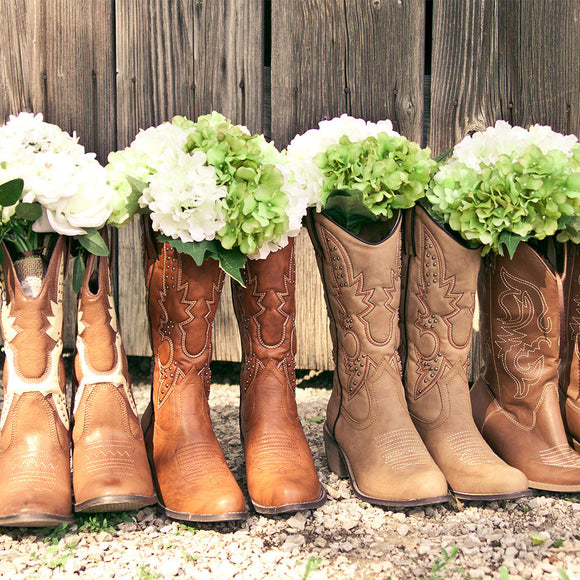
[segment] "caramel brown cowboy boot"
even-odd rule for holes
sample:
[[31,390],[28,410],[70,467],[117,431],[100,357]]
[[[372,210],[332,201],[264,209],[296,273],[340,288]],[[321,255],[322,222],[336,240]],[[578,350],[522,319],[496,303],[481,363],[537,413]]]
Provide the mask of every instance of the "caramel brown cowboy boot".
[[65,238],[59,237],[54,247],[45,273],[33,277],[39,281],[37,296],[26,296],[7,247],[3,244],[2,327],[5,354],[4,373],[4,400],[0,425],[0,526],[54,526],[72,521],[72,498],[70,476],[69,421],[65,393],[65,377],[62,359],[62,309],[63,283],[67,252]]
[[244,287],[232,280],[232,290],[236,315],[239,324],[242,348],[240,427],[245,451],[248,491],[255,510],[263,514],[275,514],[315,508],[325,503],[326,494],[319,481],[311,453],[298,417],[295,395],[296,382],[295,373],[295,268],[294,241],[262,260],[248,260],[243,272]]
[[155,244],[149,237],[146,241],[146,269],[153,364],[152,400],[142,420],[146,444],[160,503],[169,518],[192,521],[215,521],[244,519],[249,515],[243,494],[229,469],[212,427],[208,402],[210,383],[210,363],[212,355],[212,334],[213,322],[223,286],[224,274],[215,260],[209,258],[198,267],[191,257],[176,251],[167,243]]
[[563,302],[562,277],[528,244],[520,242],[512,260],[507,256],[491,256],[485,260],[479,282],[482,351],[485,365],[471,392],[471,398],[475,422],[486,440],[497,454],[509,464],[521,470],[528,477],[530,487],[550,491],[580,491],[580,456],[569,447],[560,410],[558,382],[558,369],[560,362],[561,331],[565,330],[560,322]]
[[575,244],[569,244],[567,248],[568,256],[566,274],[564,285],[565,299],[566,349],[560,376],[561,398],[561,409],[565,428],[571,443],[577,451],[580,451],[580,247]]
[[313,243],[324,288],[334,350],[335,366],[333,388],[328,405],[324,432],[327,457],[330,469],[342,477],[349,477],[356,494],[369,503],[394,507],[440,503],[449,499],[446,479],[427,451],[409,416],[401,376],[401,366],[398,349],[400,340],[398,315],[401,291],[401,218],[399,214],[394,225],[380,222],[371,227],[363,236],[355,236],[324,215],[310,210],[307,225]]
[[481,260],[480,249],[468,249],[432,220],[424,209],[418,206],[406,212],[404,229],[405,251],[403,282],[402,331],[405,355],[403,375],[410,415],[429,452],[446,477],[450,487],[458,498],[472,500],[489,500],[514,498],[529,494],[527,479],[523,473],[500,460],[483,439],[473,420],[467,378],[477,283]]
[[72,437],[73,443],[73,487],[76,512],[96,512],[134,510],[157,502],[141,428],[131,389],[126,356],[119,330],[110,284],[109,259],[90,254],[88,258],[78,301],[78,327],[76,345],[75,369],[77,384],[74,400]]

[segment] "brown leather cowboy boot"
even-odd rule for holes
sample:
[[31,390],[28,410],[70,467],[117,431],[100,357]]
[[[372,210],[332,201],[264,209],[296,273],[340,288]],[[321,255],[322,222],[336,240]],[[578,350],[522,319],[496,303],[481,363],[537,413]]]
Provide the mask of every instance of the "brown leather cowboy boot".
[[248,491],[255,510],[263,514],[275,514],[315,508],[325,503],[326,494],[319,481],[311,453],[298,417],[295,395],[295,269],[294,240],[290,239],[289,245],[261,260],[248,260],[243,272],[244,287],[232,280],[232,290],[235,310],[240,330],[242,349],[240,427],[245,451]]
[[215,521],[245,519],[248,513],[243,494],[229,469],[212,427],[208,402],[210,382],[210,363],[212,355],[212,334],[213,322],[223,286],[224,274],[214,259],[207,259],[198,267],[190,256],[177,252],[168,243],[154,244],[151,239],[146,239],[146,269],[153,363],[152,401],[143,417],[145,440],[160,503],[169,518],[192,521]]
[[110,284],[109,259],[90,254],[88,258],[78,301],[78,328],[76,345],[75,370],[77,383],[74,400],[72,437],[73,443],[73,486],[76,512],[94,512],[134,510],[157,502],[139,420],[132,394],[126,356],[120,334]]
[[485,260],[479,282],[479,292],[481,315],[481,343],[485,365],[471,392],[474,419],[481,432],[494,451],[509,464],[523,471],[528,478],[530,487],[552,491],[580,491],[580,456],[569,447],[560,410],[558,382],[558,370],[560,358],[561,331],[565,330],[560,322],[563,302],[562,277],[528,244],[520,242],[512,260],[507,256],[491,256]]
[[32,297],[25,294],[6,245],[2,244],[3,260],[2,325],[5,353],[4,376],[4,401],[0,426],[0,526],[53,526],[72,521],[72,499],[70,473],[69,421],[65,393],[65,377],[62,359],[62,309],[63,283],[67,252],[65,238],[59,237],[53,250],[45,273],[35,278],[41,280],[38,294]]
[[570,441],[577,451],[580,451],[580,247],[575,244],[568,244],[567,249],[568,254],[566,276],[564,283],[566,318],[565,316],[566,332],[566,349],[560,377],[560,386],[562,391],[561,400],[561,407],[564,425]]
[[307,222],[324,288],[334,350],[335,367],[333,388],[328,405],[324,431],[326,451],[330,469],[342,477],[349,477],[356,494],[369,503],[388,506],[404,506],[440,503],[449,499],[446,479],[427,451],[409,416],[401,376],[401,365],[398,350],[400,340],[398,311],[401,291],[401,215],[393,226],[380,221],[358,238],[324,215],[310,210]]
[[403,375],[410,415],[429,452],[446,477],[455,495],[461,499],[482,500],[514,498],[529,494],[527,479],[523,473],[505,463],[496,456],[483,439],[473,421],[467,378],[477,283],[481,260],[480,250],[466,248],[432,220],[424,209],[418,206],[406,212],[404,233],[406,257],[403,278],[402,332],[405,354]]

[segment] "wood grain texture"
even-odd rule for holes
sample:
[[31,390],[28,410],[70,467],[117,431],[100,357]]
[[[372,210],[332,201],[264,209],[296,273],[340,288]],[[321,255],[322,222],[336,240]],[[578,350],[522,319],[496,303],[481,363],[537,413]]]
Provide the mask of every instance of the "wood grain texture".
[[[285,147],[294,136],[318,125],[320,120],[346,113],[372,121],[388,118],[393,120],[395,128],[410,138],[420,141],[422,132],[424,27],[424,4],[422,0],[401,2],[396,0],[272,0],[272,63],[271,84],[272,136],[278,147]],[[323,294],[313,250],[305,233],[298,242],[297,307],[298,365],[306,368],[333,369],[332,349]]]
[[[45,121],[59,125],[63,130],[76,133],[86,150],[96,152],[100,161],[104,161],[108,152],[116,146],[113,0],[87,0],[81,3],[64,0],[25,0],[11,1],[3,0],[0,4],[0,20],[3,32],[0,38],[0,116],[4,121],[9,115],[24,111],[43,113]],[[66,348],[74,347],[76,322],[76,299],[72,293],[69,275],[65,290],[63,339]]]
[[[167,121],[179,113],[193,119],[217,109],[235,123],[247,124],[252,132],[262,132],[263,31],[263,5],[257,0],[116,0],[117,38],[117,97],[119,148],[129,145],[139,130]],[[147,326],[145,291],[143,280],[140,235],[137,226],[132,225],[120,231],[119,241],[123,254],[119,264],[119,316],[127,351],[136,355],[150,354]],[[236,360],[239,356],[231,301],[225,295],[216,317],[215,340],[215,359]]]
[[[579,134],[580,128],[580,4],[575,0],[434,0],[432,80],[429,144],[436,155],[445,151],[472,131],[485,129],[499,119],[526,127],[536,123],[550,126],[556,131]],[[476,377],[482,362],[476,337],[472,351],[471,378]]]

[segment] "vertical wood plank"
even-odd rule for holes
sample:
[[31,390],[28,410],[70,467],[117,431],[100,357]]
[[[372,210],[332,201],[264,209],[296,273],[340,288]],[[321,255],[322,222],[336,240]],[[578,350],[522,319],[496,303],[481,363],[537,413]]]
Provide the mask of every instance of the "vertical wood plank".
[[[3,121],[10,115],[23,110],[43,113],[45,121],[56,124],[68,132],[76,132],[86,150],[96,152],[100,161],[104,162],[108,151],[114,148],[116,143],[115,124],[113,0],[88,0],[82,3],[63,0],[5,0],[0,3],[0,20],[3,30],[0,41],[0,115]],[[76,301],[72,293],[69,279],[65,296],[64,342],[67,349],[74,346],[76,318]]]
[[[246,124],[252,132],[262,132],[263,5],[259,0],[216,0],[208,3],[195,0],[116,0],[118,89],[117,94],[119,147],[127,146],[139,130],[168,120],[178,113],[193,119],[216,109],[236,123]],[[120,319],[127,352],[143,355],[150,353],[142,266],[140,232],[135,224],[119,232],[119,241],[122,257],[119,264]],[[239,349],[228,283],[215,320],[215,359],[239,360]]]
[[[272,0],[272,69],[271,76],[272,136],[278,147],[285,147],[294,136],[316,126],[320,120],[345,113],[373,121],[390,117],[397,129],[408,137],[420,142],[422,133],[424,27],[425,9],[423,0],[398,1],[392,0]],[[322,289],[312,248],[307,236],[302,234],[297,241],[297,304],[298,367],[328,369],[333,368],[331,343]]]
[[[535,123],[549,125],[559,132],[579,134],[580,128],[580,6],[576,0],[434,0],[432,85],[429,143],[436,155],[445,151],[471,131],[484,129],[500,118],[525,127]],[[478,348],[473,348],[471,378],[475,376],[481,363]]]

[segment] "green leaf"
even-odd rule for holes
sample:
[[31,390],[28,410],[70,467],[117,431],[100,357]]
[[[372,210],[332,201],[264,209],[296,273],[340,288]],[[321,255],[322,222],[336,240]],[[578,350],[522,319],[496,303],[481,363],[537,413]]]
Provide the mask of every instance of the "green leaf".
[[21,199],[24,183],[22,179],[18,178],[4,183],[0,186],[0,205],[5,206],[10,206],[14,204]]
[[81,252],[74,258],[72,284],[74,293],[77,294],[79,293],[81,289],[85,271],[85,263],[84,258]]
[[558,568],[557,571],[558,575],[560,576],[561,580],[570,580],[570,578],[566,571],[562,569]]
[[188,255],[192,257],[197,265],[200,267],[204,260],[211,258],[216,259],[219,263],[221,269],[237,281],[244,287],[243,280],[241,274],[241,270],[245,265],[247,258],[248,257],[237,248],[227,250],[216,240],[196,242],[183,242],[179,239],[174,239],[159,234],[158,240],[162,242],[167,242],[177,251]]
[[241,273],[242,268],[244,267],[247,259],[247,256],[241,252],[238,248],[234,248],[229,250],[222,249],[218,257],[219,262],[222,269],[245,288]]
[[131,187],[133,192],[139,196],[141,196],[144,190],[148,185],[144,182],[131,176],[132,175],[127,175],[126,178]]
[[334,190],[327,199],[324,209],[324,214],[332,219],[353,234],[357,235],[363,225],[378,221],[379,217],[372,213],[363,203],[363,195],[362,191],[350,189],[351,190]]
[[499,567],[500,580],[509,580],[509,573],[507,569],[504,565],[503,565]]
[[502,246],[505,246],[508,252],[510,259],[513,259],[517,246],[520,242],[525,241],[530,237],[528,236],[523,237],[512,233],[507,231],[503,231],[499,236],[499,251],[500,255],[503,255]]
[[17,218],[29,221],[35,221],[41,217],[42,213],[42,208],[39,202],[32,203],[19,203],[15,210],[15,215]]
[[80,235],[75,237],[84,249],[93,254],[99,256],[108,256],[109,252],[108,248],[100,234],[96,228],[85,228],[86,235]]
[[529,535],[533,545],[537,546],[542,544],[547,540],[535,532],[530,532],[530,534]]

